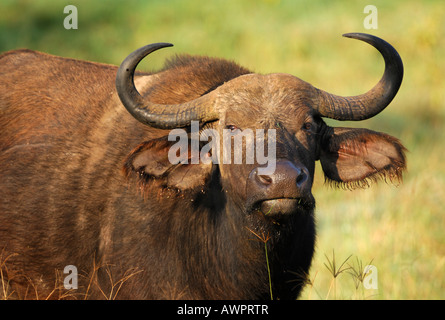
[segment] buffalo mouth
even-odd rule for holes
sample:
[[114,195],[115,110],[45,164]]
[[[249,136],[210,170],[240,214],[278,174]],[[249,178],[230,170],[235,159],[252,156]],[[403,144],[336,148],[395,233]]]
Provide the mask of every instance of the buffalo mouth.
[[303,198],[276,198],[274,199],[267,199],[258,201],[253,205],[253,209],[260,212],[264,215],[274,217],[287,215],[300,212],[304,212],[313,210],[315,206],[313,199]]

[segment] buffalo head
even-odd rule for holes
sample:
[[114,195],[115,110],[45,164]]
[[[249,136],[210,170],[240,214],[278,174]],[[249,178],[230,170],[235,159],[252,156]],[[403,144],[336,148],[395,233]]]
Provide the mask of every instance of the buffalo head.
[[[213,128],[223,136],[223,130],[230,130],[231,136],[242,135],[245,129],[275,130],[276,149],[275,153],[276,167],[273,173],[265,175],[258,174],[258,164],[236,166],[220,161],[219,169],[223,181],[227,181],[223,188],[236,198],[239,208],[248,213],[259,206],[270,212],[290,213],[300,206],[314,206],[311,191],[315,161],[320,160],[327,180],[350,186],[362,185],[379,177],[399,178],[405,166],[404,149],[398,140],[385,134],[363,129],[330,127],[323,121],[323,117],[339,120],[362,120],[370,118],[382,111],[392,100],[399,89],[403,76],[403,64],[396,50],[382,39],[366,34],[353,33],[343,35],[369,43],[379,50],[385,61],[384,75],[377,85],[365,94],[349,97],[337,96],[316,88],[299,78],[286,74],[244,74],[233,79],[194,100],[175,105],[153,103],[139,94],[134,85],[133,78],[136,66],[145,56],[154,51],[172,45],[165,43],[150,44],[137,50],[127,57],[120,67],[116,79],[117,90],[124,105],[135,118],[148,126],[165,129],[191,126],[191,121],[199,121],[203,129]],[[152,149],[146,146],[132,155],[134,169],[142,169],[149,174],[155,160]],[[210,164],[200,164],[194,169],[187,163],[183,178],[186,182],[179,183],[175,178],[169,177],[170,181],[181,189],[193,187],[196,177],[187,179],[187,175],[203,175],[210,172]],[[179,169],[172,170],[169,163],[162,170],[156,158],[157,170],[174,174]],[[161,177],[157,171],[153,176]]]

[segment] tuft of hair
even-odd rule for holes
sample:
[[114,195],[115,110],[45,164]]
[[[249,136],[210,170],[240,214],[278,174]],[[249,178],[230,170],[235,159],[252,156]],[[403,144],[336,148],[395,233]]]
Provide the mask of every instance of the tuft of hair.
[[349,190],[362,189],[368,188],[380,181],[383,181],[388,184],[392,184],[398,186],[403,182],[403,173],[406,169],[406,165],[395,165],[393,164],[388,166],[381,170],[376,171],[371,174],[360,180],[354,181],[337,181],[331,179],[325,175],[324,183],[329,186],[333,188],[337,188],[345,190]]
[[242,75],[252,73],[252,72],[232,61],[218,58],[212,58],[204,56],[181,55],[177,55],[167,60],[163,68],[156,74],[160,76],[157,81],[149,88],[145,94],[153,103],[172,104],[183,103],[197,98],[216,89],[216,88],[229,81]]

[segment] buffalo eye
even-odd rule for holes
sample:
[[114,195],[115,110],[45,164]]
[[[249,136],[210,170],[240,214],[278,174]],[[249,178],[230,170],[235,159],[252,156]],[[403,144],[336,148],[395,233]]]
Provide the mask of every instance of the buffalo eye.
[[231,133],[236,133],[241,130],[235,125],[228,125],[227,124],[226,129],[230,130]]
[[307,131],[308,132],[315,132],[315,124],[312,122],[305,122],[303,126],[303,130]]

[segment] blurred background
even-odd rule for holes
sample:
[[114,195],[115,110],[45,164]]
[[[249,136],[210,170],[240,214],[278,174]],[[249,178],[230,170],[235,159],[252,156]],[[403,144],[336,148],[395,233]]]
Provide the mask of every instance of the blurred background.
[[[341,123],[329,120],[329,125],[364,127],[390,134],[400,139],[408,149],[408,170],[402,183],[396,186],[382,182],[367,189],[351,191],[333,188],[325,184],[321,168],[317,168],[313,191],[317,204],[316,214],[318,230],[317,246],[309,283],[303,292],[302,299],[445,299],[445,164],[443,160],[445,136],[445,5],[443,1],[415,0],[392,1],[374,0],[341,1],[249,0],[200,1],[194,0],[127,0],[123,1],[1,0],[0,5],[0,52],[21,48],[27,48],[63,56],[118,65],[134,49],[152,42],[172,42],[175,47],[162,50],[151,56],[149,62],[142,62],[139,69],[149,71],[161,67],[167,57],[180,53],[216,56],[233,60],[259,73],[283,72],[292,74],[324,90],[341,95],[360,95],[377,83],[383,72],[383,60],[375,49],[361,42],[341,37],[344,32],[362,32],[374,34],[388,41],[399,51],[405,66],[405,76],[399,93],[389,107],[375,118],[357,123]],[[64,20],[70,13],[63,13],[66,5],[76,5],[78,17],[78,29],[64,29]],[[366,289],[360,281],[360,274],[367,263],[375,266],[373,289]],[[365,30],[364,20],[370,13],[362,12],[369,3],[377,8],[377,29]],[[331,270],[335,261],[337,272]]]

